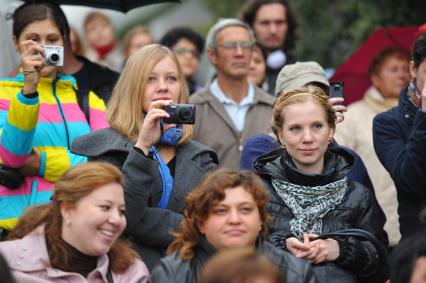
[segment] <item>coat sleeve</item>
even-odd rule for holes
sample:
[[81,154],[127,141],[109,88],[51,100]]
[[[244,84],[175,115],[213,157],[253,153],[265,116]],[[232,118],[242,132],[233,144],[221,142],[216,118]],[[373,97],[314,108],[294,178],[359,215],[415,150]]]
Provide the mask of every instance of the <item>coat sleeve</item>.
[[[335,238],[339,242],[340,250],[340,255],[335,263],[340,266],[355,273],[362,282],[384,282],[388,274],[388,268],[385,263],[386,254],[381,254],[374,244],[366,239],[362,239],[353,237],[339,237]],[[373,193],[368,189],[357,183],[356,186],[363,190],[360,199],[354,200],[360,204],[358,218],[353,228],[361,229],[369,232],[375,236],[381,243],[385,250],[388,245],[388,240],[386,232],[383,229],[386,218],[377,201]]]
[[424,184],[426,184],[426,174],[423,172],[426,167],[426,113],[418,109],[415,116],[411,132],[409,133],[408,140],[405,139],[403,134],[404,130],[400,127],[401,123],[393,112],[388,112],[382,113],[376,116],[373,123],[373,132],[374,148],[379,159],[391,176],[397,188],[420,197],[426,196],[426,190]]
[[26,98],[21,91],[18,94],[13,96],[10,102],[2,97],[0,105],[0,126],[1,130],[0,143],[0,155],[3,164],[9,167],[18,168],[23,165],[31,154],[36,127],[38,120],[38,116],[40,105],[38,96],[34,98]]

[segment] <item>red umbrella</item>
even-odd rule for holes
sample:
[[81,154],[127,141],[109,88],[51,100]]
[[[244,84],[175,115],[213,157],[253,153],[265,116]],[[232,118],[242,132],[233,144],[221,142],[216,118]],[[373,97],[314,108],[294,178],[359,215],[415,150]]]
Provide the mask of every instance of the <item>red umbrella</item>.
[[[126,12],[134,8],[147,5],[160,3],[167,2],[180,2],[180,0],[50,0],[57,3],[61,5],[72,5],[93,7],[100,8],[116,10],[122,12]],[[23,0],[27,2],[37,3],[38,0]]]
[[331,77],[330,81],[344,81],[345,87],[344,93],[345,101],[345,105],[347,105],[362,98],[364,93],[371,84],[368,72],[368,68],[373,58],[382,50],[388,47],[400,47],[406,49],[409,53],[414,41],[416,32],[418,27],[414,26],[410,26],[406,27],[377,28],[370,36],[349,58],[346,62],[336,69],[335,74]]

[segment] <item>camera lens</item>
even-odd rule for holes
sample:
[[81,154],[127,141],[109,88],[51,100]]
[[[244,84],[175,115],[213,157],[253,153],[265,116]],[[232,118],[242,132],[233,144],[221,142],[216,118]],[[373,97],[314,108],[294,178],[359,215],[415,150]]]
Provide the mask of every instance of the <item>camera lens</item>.
[[60,59],[58,54],[55,53],[50,56],[50,61],[55,63],[59,61],[59,59]]
[[178,114],[180,119],[181,120],[187,122],[187,121],[191,120],[192,114],[191,110],[187,108],[183,108],[185,109],[181,109],[181,112],[180,110]]

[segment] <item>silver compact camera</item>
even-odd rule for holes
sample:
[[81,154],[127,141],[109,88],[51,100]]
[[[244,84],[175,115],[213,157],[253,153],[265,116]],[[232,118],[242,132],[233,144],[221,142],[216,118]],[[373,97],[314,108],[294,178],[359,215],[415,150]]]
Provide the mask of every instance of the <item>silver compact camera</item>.
[[62,46],[48,46],[44,45],[45,59],[46,64],[50,66],[63,66],[64,62],[64,47]]

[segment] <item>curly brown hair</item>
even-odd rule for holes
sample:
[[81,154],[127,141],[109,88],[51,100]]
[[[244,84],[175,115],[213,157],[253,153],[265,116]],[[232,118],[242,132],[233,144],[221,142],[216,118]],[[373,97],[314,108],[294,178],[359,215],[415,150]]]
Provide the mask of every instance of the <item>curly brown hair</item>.
[[174,251],[179,250],[179,256],[184,260],[190,260],[193,256],[193,250],[199,244],[201,235],[199,225],[209,217],[212,210],[218,204],[225,199],[225,190],[242,186],[246,191],[252,195],[259,212],[262,225],[260,233],[263,237],[267,237],[267,229],[270,219],[267,209],[267,205],[269,201],[268,193],[264,187],[260,178],[253,173],[248,171],[244,171],[240,172],[226,169],[222,169],[213,172],[205,177],[201,183],[186,198],[186,208],[184,213],[184,217],[178,231],[174,233],[175,239],[168,248],[168,255],[172,254]]

